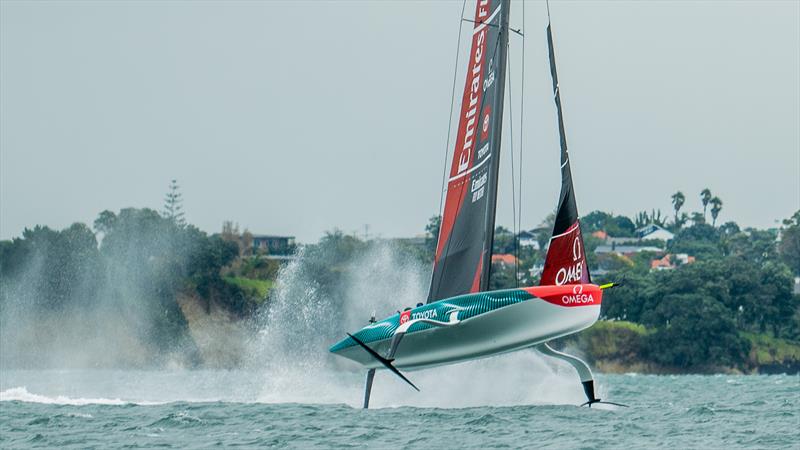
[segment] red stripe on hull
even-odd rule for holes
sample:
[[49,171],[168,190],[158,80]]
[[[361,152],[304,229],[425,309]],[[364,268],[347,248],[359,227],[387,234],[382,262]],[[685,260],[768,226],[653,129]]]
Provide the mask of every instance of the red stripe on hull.
[[602,291],[597,285],[591,284],[576,284],[560,286],[553,285],[522,288],[526,292],[549,303],[565,307],[571,307],[600,305],[602,301]]

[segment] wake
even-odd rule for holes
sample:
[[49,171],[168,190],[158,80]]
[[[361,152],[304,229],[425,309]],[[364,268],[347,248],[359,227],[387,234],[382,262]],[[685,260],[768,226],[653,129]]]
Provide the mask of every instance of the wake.
[[30,393],[25,386],[20,387],[16,387],[0,391],[0,402],[16,401],[20,402],[46,404],[79,406],[90,405],[111,405],[118,406],[135,404],[136,405],[158,405],[164,403],[158,402],[135,402],[127,401],[117,398],[113,399],[105,398],[73,398],[61,395],[52,397]]

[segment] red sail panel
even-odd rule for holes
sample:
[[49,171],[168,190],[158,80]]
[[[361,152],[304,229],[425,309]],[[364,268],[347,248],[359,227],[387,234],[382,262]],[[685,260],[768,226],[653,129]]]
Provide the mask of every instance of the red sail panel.
[[553,233],[550,242],[541,279],[540,285],[584,284],[591,282],[586,260],[572,181],[569,154],[567,146],[564,124],[551,27],[548,25],[547,30],[551,76],[553,85],[554,98],[556,106],[560,141],[562,181],[560,196]]
[[509,0],[477,0],[470,52],[452,163],[448,181],[445,205],[439,235],[428,302],[453,296],[486,289],[488,283],[496,201],[507,45]]
[[550,241],[544,269],[541,278],[540,285],[586,284],[590,282],[579,222],[577,220],[566,232],[552,237]]

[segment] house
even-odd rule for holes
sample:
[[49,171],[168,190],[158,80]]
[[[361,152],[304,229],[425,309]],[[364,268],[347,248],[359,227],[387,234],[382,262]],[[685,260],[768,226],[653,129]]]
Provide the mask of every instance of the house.
[[518,264],[518,260],[514,255],[510,254],[493,254],[491,260],[493,264],[499,264],[503,266],[503,267],[514,266]]
[[535,250],[540,250],[540,245],[537,238],[536,234],[531,231],[523,231],[518,234],[518,241],[520,247],[529,247]]
[[668,254],[661,258],[653,259],[651,262],[651,270],[671,270],[677,268],[679,265],[690,264],[696,261],[695,257],[684,253],[678,254]]
[[385,240],[386,241],[395,243],[405,247],[413,247],[425,251],[427,250],[428,242],[428,236],[424,235],[418,235],[413,237],[400,238],[396,238]]
[[538,276],[542,273],[544,268],[544,264],[542,263],[534,263],[530,269],[528,271],[532,279]]
[[605,244],[610,245],[630,244],[634,244],[640,241],[640,239],[638,236],[630,237],[616,237],[610,236],[606,231],[601,230],[591,233],[592,236],[602,240]]
[[643,240],[661,240],[665,242],[672,240],[674,238],[674,234],[660,226],[656,224],[650,224],[636,230],[636,233],[639,238]]
[[265,253],[272,256],[288,256],[292,254],[296,247],[295,236],[256,235],[253,235],[253,249],[254,253]]
[[611,245],[636,244],[641,240],[637,237],[608,237],[606,240],[606,244]]
[[658,247],[650,246],[626,245],[619,245],[613,244],[611,245],[601,245],[596,248],[594,252],[595,254],[599,255],[612,253],[624,256],[630,256],[634,254],[647,251],[648,252],[654,252],[656,253],[664,251]]

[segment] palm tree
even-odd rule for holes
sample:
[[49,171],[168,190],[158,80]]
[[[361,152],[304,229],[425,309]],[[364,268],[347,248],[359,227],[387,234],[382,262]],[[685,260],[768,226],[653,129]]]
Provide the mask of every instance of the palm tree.
[[685,195],[681,191],[677,191],[676,193],[671,196],[672,202],[675,212],[675,216],[674,225],[676,230],[680,229],[679,218],[679,211],[685,202]]
[[715,196],[710,200],[710,204],[712,205],[711,209],[712,219],[712,226],[715,226],[715,223],[720,211],[721,211],[723,203],[720,198]]
[[707,206],[711,200],[712,196],[711,191],[707,188],[706,188],[701,191],[700,195],[702,203],[704,208],[703,211],[703,215],[705,219],[706,216],[706,212]]

